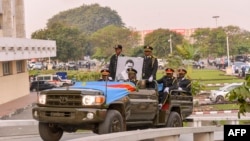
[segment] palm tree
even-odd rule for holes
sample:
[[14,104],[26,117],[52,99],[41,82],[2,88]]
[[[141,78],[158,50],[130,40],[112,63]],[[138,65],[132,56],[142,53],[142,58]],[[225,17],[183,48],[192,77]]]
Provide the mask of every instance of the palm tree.
[[196,61],[200,59],[200,55],[199,53],[200,51],[199,50],[201,49],[197,48],[196,48],[192,45],[186,42],[185,42],[181,45],[177,45],[176,48],[178,52],[178,53],[183,59],[192,60],[196,60]]

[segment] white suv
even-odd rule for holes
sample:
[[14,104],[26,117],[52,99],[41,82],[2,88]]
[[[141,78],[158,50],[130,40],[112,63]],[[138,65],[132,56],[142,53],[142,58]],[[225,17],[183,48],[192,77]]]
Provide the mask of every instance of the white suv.
[[61,77],[57,75],[47,74],[49,75],[38,75],[36,78],[36,80],[41,80],[46,81],[52,84],[58,86],[56,87],[69,86],[73,85],[73,81],[71,80],[65,79],[61,79]]
[[227,93],[228,93],[235,88],[239,86],[243,85],[243,83],[233,83],[228,85],[227,85],[223,87],[219,88],[219,90],[211,90],[211,93],[209,97],[210,100],[215,103],[223,102],[225,101],[225,97]]

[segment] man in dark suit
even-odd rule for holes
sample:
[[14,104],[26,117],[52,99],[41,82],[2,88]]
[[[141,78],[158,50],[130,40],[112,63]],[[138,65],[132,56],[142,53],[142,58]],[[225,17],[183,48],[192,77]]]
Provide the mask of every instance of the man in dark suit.
[[157,83],[162,84],[163,84],[163,86],[162,90],[159,91],[159,107],[161,107],[164,103],[168,94],[169,94],[170,90],[174,87],[176,87],[177,81],[175,77],[173,76],[174,70],[171,68],[166,68],[165,70],[166,74],[167,75],[165,75],[161,78],[157,80]]
[[100,72],[102,76],[101,75],[102,78],[97,81],[112,81],[112,78],[110,76],[110,71],[107,69],[102,69]]
[[144,46],[144,57],[142,71],[142,79],[148,80],[147,86],[146,87],[150,88],[154,87],[154,83],[151,81],[156,80],[156,73],[158,69],[158,62],[157,58],[152,55],[153,48],[150,46]]
[[187,93],[188,94],[192,95],[191,94],[191,80],[185,77],[185,76],[187,72],[188,71],[184,68],[179,68],[178,71],[177,82],[176,89],[186,91]]
[[128,76],[128,80],[126,81],[131,82],[132,82],[136,85],[138,81],[137,78],[136,74],[137,76],[137,71],[136,70],[132,68],[128,68],[127,70]]
[[109,66],[110,75],[113,81],[114,80],[115,80],[116,73],[117,67],[117,63],[119,55],[120,56],[125,56],[121,53],[122,51],[122,45],[117,45],[113,48],[115,49],[115,54],[111,56]]

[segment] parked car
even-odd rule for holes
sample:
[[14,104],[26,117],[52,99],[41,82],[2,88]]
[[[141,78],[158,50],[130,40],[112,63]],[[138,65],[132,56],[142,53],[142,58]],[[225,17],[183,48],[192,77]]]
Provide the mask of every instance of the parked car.
[[48,81],[33,81],[32,83],[31,81],[30,87],[30,91],[34,91],[32,92],[36,91],[39,91],[49,89],[55,88],[56,86],[47,82]]
[[36,62],[35,65],[30,69],[35,70],[41,70],[45,69],[45,66],[41,63],[43,62]]
[[78,70],[78,67],[76,63],[74,62],[69,62],[68,65],[68,70]]
[[35,80],[36,78],[36,80],[47,81],[49,83],[54,85],[58,87],[69,86],[73,85],[75,83],[71,80],[67,79],[61,79],[61,77],[57,75],[47,74],[43,75],[40,75],[36,76]]
[[212,102],[217,103],[223,102],[226,101],[225,97],[227,93],[230,93],[228,92],[235,88],[242,85],[244,83],[231,83],[233,84],[229,84],[225,86],[220,88],[217,90],[211,90],[211,92],[209,98]]

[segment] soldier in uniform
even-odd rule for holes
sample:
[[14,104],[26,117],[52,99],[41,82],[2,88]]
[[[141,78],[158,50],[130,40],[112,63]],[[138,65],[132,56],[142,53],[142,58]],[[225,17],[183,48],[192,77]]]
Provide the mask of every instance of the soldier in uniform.
[[113,48],[115,49],[115,54],[111,56],[109,66],[110,75],[112,78],[112,80],[115,80],[115,78],[117,66],[118,57],[120,56],[124,56],[122,53],[122,45],[117,45]]
[[136,70],[132,68],[128,68],[127,70],[128,76],[128,80],[126,81],[131,82],[132,82],[136,85],[138,81],[137,78],[136,74],[137,76],[137,71]]
[[158,69],[158,62],[157,58],[152,55],[153,48],[150,46],[144,46],[144,56],[142,72],[142,79],[148,80],[147,87],[150,88],[154,87],[154,83],[151,81],[156,80],[156,73]]
[[187,72],[188,71],[184,68],[179,68],[178,71],[177,80],[177,84],[175,88],[179,90],[182,90],[188,92],[186,93],[191,95],[191,80],[190,80],[187,78],[185,76]]
[[157,80],[157,83],[162,84],[163,84],[163,87],[161,91],[160,89],[159,96],[159,107],[161,107],[164,103],[168,94],[169,94],[170,90],[176,87],[177,81],[175,77],[173,76],[174,70],[171,68],[166,68],[165,70],[166,74],[167,75],[165,75],[161,78]]
[[112,78],[110,76],[110,71],[107,69],[102,69],[100,72],[102,76],[102,78],[97,81],[112,81]]

